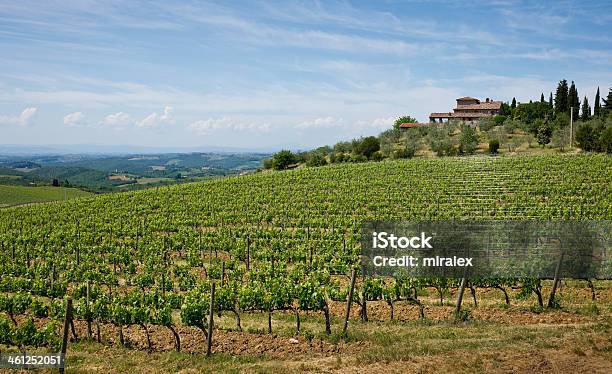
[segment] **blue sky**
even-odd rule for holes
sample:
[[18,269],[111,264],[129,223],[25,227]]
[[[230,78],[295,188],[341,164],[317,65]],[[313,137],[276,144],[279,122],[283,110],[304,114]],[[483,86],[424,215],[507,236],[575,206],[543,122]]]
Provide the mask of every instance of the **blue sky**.
[[390,126],[396,116],[409,114],[424,122],[429,112],[450,110],[458,96],[490,97],[504,101],[538,99],[541,92],[547,97],[560,79],[575,80],[581,98],[587,94],[591,102],[598,85],[605,94],[612,83],[612,1],[557,1],[545,3],[495,0],[487,1],[320,1],[188,2],[90,1],[0,1],[0,144],[124,144],[150,146],[223,146],[261,148],[285,145],[306,148],[378,132]]

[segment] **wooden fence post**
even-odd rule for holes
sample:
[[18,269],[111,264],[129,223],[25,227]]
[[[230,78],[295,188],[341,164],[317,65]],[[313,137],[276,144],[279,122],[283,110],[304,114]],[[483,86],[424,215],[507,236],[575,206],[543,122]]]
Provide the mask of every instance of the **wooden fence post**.
[[247,250],[246,265],[246,269],[248,273],[250,269],[250,246],[251,242],[249,237],[247,237]]
[[91,324],[92,320],[91,318],[90,299],[90,287],[91,281],[87,279],[86,288],[86,305],[87,325],[87,330],[88,340],[92,340],[92,328]]
[[[67,348],[69,329],[72,322],[72,299],[68,297],[65,314],[65,319],[63,328],[63,332],[61,350],[61,354],[64,359],[64,365],[65,367],[65,359]],[[64,367],[59,367],[59,372],[62,374],[64,373]]]
[[221,278],[220,282],[222,288],[224,284],[225,270],[225,261],[222,261],[221,274]]
[[467,277],[463,277],[461,281],[460,287],[455,310],[455,313],[458,313],[461,309],[462,301],[466,285],[467,281]]
[[207,330],[207,351],[206,356],[210,356],[211,352],[212,340],[212,333],[214,321],[213,322],[214,303],[215,285],[214,281],[211,285],[210,297],[209,308],[208,329]]
[[556,290],[558,286],[559,280],[560,270],[564,255],[564,252],[562,251],[558,262],[555,269],[553,284],[549,298],[548,302],[547,307],[550,308],[554,306]]
[[349,317],[353,294],[355,284],[356,274],[356,270],[352,268],[350,286],[349,290],[347,303],[343,328],[343,335],[347,330]]

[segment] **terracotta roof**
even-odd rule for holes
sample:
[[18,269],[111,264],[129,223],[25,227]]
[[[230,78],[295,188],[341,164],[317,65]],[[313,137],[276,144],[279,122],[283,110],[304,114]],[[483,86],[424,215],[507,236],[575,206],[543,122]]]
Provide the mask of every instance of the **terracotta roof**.
[[461,100],[462,101],[467,101],[469,100],[474,101],[478,101],[480,100],[472,97],[466,96],[467,97],[463,97],[456,99],[457,101]]
[[459,105],[458,104],[454,111],[459,110],[498,110],[501,108],[502,102],[500,101],[491,101],[487,102],[482,102],[478,104],[466,105]]
[[401,125],[400,123],[400,128],[411,128],[424,126],[422,124],[418,123],[402,123]]

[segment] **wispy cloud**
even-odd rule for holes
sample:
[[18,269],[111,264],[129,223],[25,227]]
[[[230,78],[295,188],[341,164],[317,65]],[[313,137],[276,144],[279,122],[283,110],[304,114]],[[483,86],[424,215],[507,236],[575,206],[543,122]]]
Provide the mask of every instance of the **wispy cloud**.
[[0,125],[10,125],[27,126],[31,121],[37,112],[37,107],[28,107],[23,110],[18,116],[10,115],[0,115]]
[[85,115],[81,112],[74,112],[64,116],[63,121],[64,125],[71,126],[81,126],[86,124],[86,120]]
[[104,119],[99,122],[100,125],[105,126],[112,126],[117,127],[128,126],[133,124],[133,120],[129,114],[122,112],[118,112],[113,114],[107,115]]
[[317,118],[298,123],[294,128],[298,129],[326,128],[344,126],[344,121],[342,118],[326,117]]
[[169,106],[166,106],[162,114],[155,113],[157,112],[152,113],[140,121],[136,122],[136,126],[140,128],[150,128],[165,124],[172,124],[175,122],[173,116],[172,117],[173,108]]
[[375,118],[371,120],[365,120],[347,121],[342,118],[328,117],[322,117],[300,122],[293,127],[298,130],[335,129],[344,132],[348,132],[352,134],[356,134],[366,132],[371,132],[368,130],[374,130],[379,131],[390,128],[393,124],[396,117],[387,117]]
[[206,135],[218,130],[242,131],[255,132],[261,132],[266,133],[270,131],[271,127],[270,123],[257,123],[239,120],[226,117],[219,118],[211,118],[204,120],[200,120],[193,122],[188,125],[188,129],[193,132],[197,133],[201,135]]

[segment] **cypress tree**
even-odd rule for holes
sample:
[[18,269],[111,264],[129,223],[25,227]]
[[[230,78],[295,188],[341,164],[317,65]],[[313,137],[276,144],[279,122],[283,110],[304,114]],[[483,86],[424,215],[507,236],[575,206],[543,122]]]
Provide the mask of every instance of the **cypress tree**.
[[588,102],[588,99],[585,95],[585,97],[582,104],[582,109],[581,120],[585,121],[589,120],[589,119],[591,115],[591,109]]
[[559,113],[568,112],[568,87],[567,82],[564,78],[564,80],[560,81],[557,88],[555,98],[555,112]]
[[540,102],[544,103],[545,102],[545,98],[542,92],[541,95]]
[[511,103],[511,108],[514,109],[515,109],[517,105],[516,99],[514,96]]
[[599,88],[598,86],[597,90],[594,103],[593,110],[593,115],[597,117],[598,116],[601,114],[600,94],[600,92]]
[[604,103],[603,109],[604,108],[608,111],[612,110],[612,88],[610,88],[609,92],[606,99],[602,99],[602,100]]
[[573,80],[572,82],[568,92],[568,107],[572,109],[573,114],[573,118],[575,119],[579,118],[580,100],[579,102],[578,93]]
[[550,92],[549,101],[549,108],[552,109],[553,109],[553,97],[552,92]]

